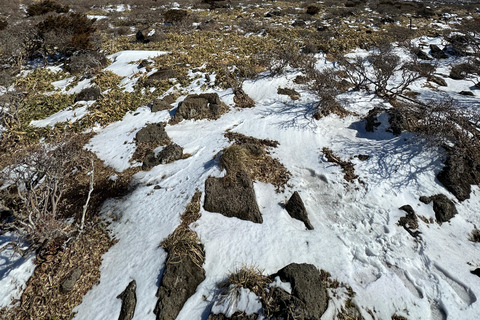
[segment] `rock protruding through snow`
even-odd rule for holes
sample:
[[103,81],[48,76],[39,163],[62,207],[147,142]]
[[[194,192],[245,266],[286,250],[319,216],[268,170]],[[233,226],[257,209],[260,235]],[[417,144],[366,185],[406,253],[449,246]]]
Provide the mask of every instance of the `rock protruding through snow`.
[[298,192],[296,191],[295,191],[288,201],[285,208],[291,217],[298,220],[302,221],[305,225],[305,227],[309,230],[313,230],[314,228],[310,222],[308,216],[306,209],[302,200]]
[[220,213],[228,217],[235,217],[239,219],[250,221],[257,223],[262,223],[263,219],[258,206],[252,180],[246,171],[242,170],[222,178],[209,177],[205,183],[205,196],[204,209],[208,211]]
[[179,103],[177,110],[172,120],[173,123],[177,123],[185,119],[215,119],[219,118],[222,114],[228,111],[228,107],[222,103],[218,94],[216,93],[206,93],[202,94],[198,94],[188,95],[183,101]]
[[130,320],[133,318],[137,301],[136,294],[136,281],[132,280],[121,294],[116,297],[122,300],[122,304],[120,314],[118,320]]
[[182,222],[171,235],[168,236],[161,244],[168,254],[160,285],[156,295],[158,298],[154,311],[157,320],[175,320],[186,302],[195,292],[198,286],[205,278],[205,272],[202,266],[205,259],[205,254],[204,249],[196,233],[189,228],[189,224],[200,217],[200,208],[199,203],[201,194],[197,192],[193,197],[181,217]]
[[[291,283],[292,289],[292,296],[302,302],[301,304],[293,303],[297,314],[298,312],[300,316],[294,319],[320,319],[327,308],[328,302],[328,295],[322,281],[320,272],[314,265],[308,264],[300,264],[292,263],[283,268],[276,273],[282,281]],[[283,316],[288,316],[288,314],[283,314]],[[285,294],[279,293],[281,295],[285,296]]]
[[149,124],[137,132],[136,137],[137,143],[159,143],[170,140],[169,139],[168,135],[165,130],[165,123],[161,122],[159,123]]
[[142,170],[148,170],[153,167],[160,164],[167,164],[175,161],[182,158],[183,154],[183,148],[175,143],[168,144],[163,150],[156,155],[154,152],[149,152],[146,156],[143,163]]
[[420,201],[427,204],[433,201],[433,209],[435,213],[436,221],[440,224],[444,222],[448,222],[452,218],[458,213],[456,209],[455,204],[446,196],[442,194],[438,194],[433,196],[427,197],[424,196],[420,197]]

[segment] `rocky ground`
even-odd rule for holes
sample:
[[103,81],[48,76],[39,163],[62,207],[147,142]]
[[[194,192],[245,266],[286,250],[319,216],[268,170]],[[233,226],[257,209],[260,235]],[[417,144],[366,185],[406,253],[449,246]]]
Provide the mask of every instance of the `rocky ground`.
[[480,16],[476,3],[365,1],[360,0],[295,2],[283,1],[102,1],[29,1],[0,3],[0,297],[1,319],[474,319],[479,313],[480,264],[479,243],[480,168],[479,137]]

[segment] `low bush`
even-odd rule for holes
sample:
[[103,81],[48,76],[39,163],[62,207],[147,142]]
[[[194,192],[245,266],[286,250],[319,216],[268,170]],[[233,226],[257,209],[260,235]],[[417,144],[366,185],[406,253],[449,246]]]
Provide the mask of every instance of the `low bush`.
[[44,0],[44,1],[37,3],[30,4],[27,8],[27,13],[29,16],[33,16],[42,15],[51,12],[62,13],[66,13],[69,11],[69,7],[64,6],[55,2],[56,1],[48,0]]

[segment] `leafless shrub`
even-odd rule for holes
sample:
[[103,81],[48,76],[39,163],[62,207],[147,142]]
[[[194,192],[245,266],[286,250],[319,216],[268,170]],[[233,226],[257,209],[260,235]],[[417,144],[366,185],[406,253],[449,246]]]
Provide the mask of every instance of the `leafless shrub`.
[[[63,212],[65,208],[65,194],[75,179],[76,173],[90,171],[93,164],[89,165],[88,160],[82,157],[75,144],[67,140],[53,145],[41,145],[28,148],[15,162],[1,173],[1,178],[4,184],[11,185],[7,189],[11,193],[6,197],[10,200],[8,207],[13,211],[14,219],[9,227],[15,229],[27,239],[34,250],[46,240],[55,238],[59,236],[65,236],[67,226]],[[88,199],[85,205],[88,206]]]

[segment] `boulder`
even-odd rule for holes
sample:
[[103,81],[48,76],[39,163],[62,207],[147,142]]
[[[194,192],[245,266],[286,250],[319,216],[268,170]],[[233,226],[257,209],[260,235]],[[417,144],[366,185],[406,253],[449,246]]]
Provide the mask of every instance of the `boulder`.
[[102,93],[100,87],[96,86],[93,87],[85,88],[77,94],[74,101],[76,102],[81,101],[87,101],[98,100],[102,95]]
[[143,128],[137,132],[135,140],[136,139],[137,143],[160,143],[169,140],[168,135],[165,130],[165,123],[161,122],[160,123],[148,124]]
[[448,58],[448,55],[436,45],[432,44],[430,46],[430,52],[431,56],[437,59],[444,59]]
[[428,79],[428,81],[430,81],[439,85],[440,86],[447,86],[447,84],[444,78],[437,76],[430,76]]
[[374,132],[376,128],[377,127],[381,124],[378,120],[378,116],[385,111],[383,108],[377,107],[373,107],[375,108],[371,109],[365,118],[365,130],[368,132]]
[[80,268],[74,268],[62,282],[60,286],[60,290],[65,293],[72,291],[75,285],[81,276],[82,272]]
[[420,201],[428,204],[433,201],[433,210],[434,210],[437,223],[441,224],[444,222],[448,222],[452,218],[458,213],[456,209],[455,204],[446,196],[442,194],[438,194],[428,197],[421,197]]
[[209,177],[205,182],[205,194],[204,209],[208,211],[220,213],[227,217],[235,217],[242,220],[251,221],[257,223],[262,223],[263,219],[257,204],[253,183],[247,172],[240,170],[239,171],[222,178]]
[[328,297],[326,289],[323,284],[320,272],[314,265],[308,264],[300,264],[292,263],[278,271],[274,276],[279,276],[282,281],[290,283],[292,288],[292,296],[299,299],[304,305],[300,310],[303,314],[305,319],[320,319],[327,308],[328,302]]
[[476,268],[475,270],[471,271],[471,273],[479,277],[480,277],[480,268]]
[[173,162],[182,158],[183,154],[183,148],[175,143],[171,143],[164,148],[161,152],[159,152],[157,156],[152,152],[148,153],[145,158],[142,166],[142,170],[148,170],[153,167],[160,164],[167,164]]
[[305,21],[301,19],[298,19],[296,20],[292,23],[293,28],[294,27],[304,27],[306,26],[306,22]]
[[153,101],[151,110],[152,112],[156,112],[165,110],[169,110],[172,108],[171,104],[161,99],[157,99]]
[[116,297],[122,300],[122,304],[120,314],[118,320],[130,320],[133,318],[137,301],[136,294],[136,281],[132,280],[121,294]]
[[295,191],[288,201],[285,208],[291,217],[298,220],[302,221],[305,225],[305,227],[309,230],[313,230],[314,228],[311,224],[309,220],[308,215],[303,202],[298,192],[296,191]]
[[198,265],[191,259],[189,255],[182,256],[180,260],[175,259],[180,262],[169,263],[170,259],[176,260],[169,255],[165,269],[156,295],[158,298],[154,311],[157,320],[175,320],[186,302],[195,292],[198,286],[205,278],[205,272],[202,267]]
[[419,48],[413,48],[412,52],[420,59],[423,60],[432,60],[426,53]]
[[211,119],[216,119],[222,114],[228,110],[226,106],[222,104],[221,100],[217,93],[207,93],[203,94],[193,95],[188,95],[183,101],[179,103],[177,110],[173,119],[178,122],[184,119],[202,119],[206,118]]
[[466,157],[463,152],[455,152],[455,149],[452,149],[447,152],[447,157],[444,168],[442,170],[437,176],[437,178],[445,187],[449,191],[460,201],[470,198],[471,186],[472,185],[480,184],[480,159],[475,159],[472,157]]
[[470,96],[474,96],[474,93],[471,91],[460,91],[459,94],[461,95]]
[[161,68],[147,78],[147,83],[151,83],[154,81],[167,80],[171,78],[175,78],[176,76],[176,74],[174,70],[170,68]]

